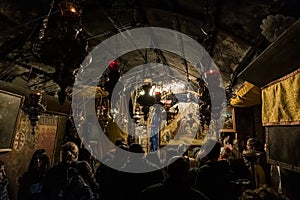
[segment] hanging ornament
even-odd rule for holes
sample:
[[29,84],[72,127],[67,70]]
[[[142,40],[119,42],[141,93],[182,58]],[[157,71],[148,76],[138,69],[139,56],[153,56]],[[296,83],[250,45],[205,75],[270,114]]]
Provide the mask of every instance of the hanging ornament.
[[120,67],[120,62],[116,60],[114,60],[110,62],[109,65],[109,69],[115,71],[119,71]]

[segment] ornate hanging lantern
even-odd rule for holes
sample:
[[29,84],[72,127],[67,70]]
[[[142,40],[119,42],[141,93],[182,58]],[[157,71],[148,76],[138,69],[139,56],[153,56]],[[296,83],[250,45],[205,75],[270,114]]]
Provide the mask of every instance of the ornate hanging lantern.
[[46,111],[46,106],[42,99],[42,94],[39,92],[34,92],[29,95],[29,105],[25,110],[29,116],[30,123],[32,127],[32,135],[36,134],[35,133],[35,126],[36,126],[39,119],[39,117],[41,114],[41,113]]
[[[61,1],[57,4],[53,1],[47,16],[43,22],[39,33],[39,37],[34,46],[34,51],[43,63],[55,67],[55,73],[51,75],[51,79],[59,85],[61,89],[58,94],[60,103],[63,104],[67,95],[66,94],[66,88],[74,83],[76,71],[88,53],[88,43],[85,37],[81,20],[81,12],[82,14],[81,3],[78,1]],[[54,13],[51,11],[57,6],[60,12]]]

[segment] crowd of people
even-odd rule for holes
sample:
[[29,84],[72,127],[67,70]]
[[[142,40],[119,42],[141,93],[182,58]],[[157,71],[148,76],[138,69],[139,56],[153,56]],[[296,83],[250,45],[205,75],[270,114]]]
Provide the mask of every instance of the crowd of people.
[[[237,199],[246,200],[251,199],[255,200],[268,199],[277,200],[286,198],[270,187],[266,185],[267,181],[266,177],[258,159],[250,160],[246,155],[256,152],[254,139],[249,139],[244,153],[238,153],[231,143],[222,144],[217,141],[205,157],[200,157],[201,151],[195,151],[193,159],[186,154],[186,150],[182,144],[177,149],[169,148],[166,153],[165,164],[161,161],[157,153],[153,152],[146,155],[141,145],[137,143],[127,144],[123,141],[117,140],[115,143],[116,147],[107,153],[105,157],[96,165],[90,163],[86,160],[80,160],[78,146],[73,142],[66,142],[62,148],[62,158],[59,164],[50,167],[49,157],[44,149],[38,149],[33,154],[28,169],[19,179],[18,200],[90,200],[121,199],[128,200],[173,199],[193,199],[202,200]],[[0,160],[0,200],[10,200],[7,190],[8,182],[5,172],[4,163]],[[145,173],[132,173],[136,171]]]

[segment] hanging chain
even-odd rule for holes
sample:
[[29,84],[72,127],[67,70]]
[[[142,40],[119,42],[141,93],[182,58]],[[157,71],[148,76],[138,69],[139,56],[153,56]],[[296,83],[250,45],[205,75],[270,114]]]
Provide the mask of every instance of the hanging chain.
[[48,25],[49,18],[51,14],[54,7],[55,1],[56,0],[53,0],[51,4],[50,3],[50,8],[48,13],[46,17],[43,21],[42,26],[39,32],[39,39],[42,40],[45,36],[45,30],[47,29]]

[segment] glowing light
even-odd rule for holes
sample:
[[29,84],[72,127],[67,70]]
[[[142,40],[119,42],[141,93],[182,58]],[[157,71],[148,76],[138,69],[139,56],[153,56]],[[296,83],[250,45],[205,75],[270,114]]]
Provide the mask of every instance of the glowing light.
[[76,13],[77,12],[75,8],[74,7],[70,7],[70,12]]
[[109,68],[112,70],[119,70],[120,68],[120,62],[116,60],[114,60],[109,63]]
[[143,89],[141,92],[140,90],[140,95],[144,95],[145,93],[145,91]]

